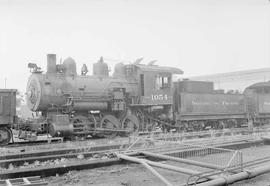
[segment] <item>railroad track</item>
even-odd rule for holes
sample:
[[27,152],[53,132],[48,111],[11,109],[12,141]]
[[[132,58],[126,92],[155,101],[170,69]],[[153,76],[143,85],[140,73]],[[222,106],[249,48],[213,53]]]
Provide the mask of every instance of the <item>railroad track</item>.
[[[270,128],[260,128],[253,130],[252,130],[245,128],[235,128],[233,129],[217,130],[213,130],[190,132],[173,133],[151,132],[141,132],[140,131],[139,136],[152,136],[156,138],[163,138],[173,139],[171,138],[180,139],[188,139],[205,138],[209,138],[213,136],[219,136],[224,135],[222,136],[239,135],[245,135],[253,133],[265,133],[269,131],[270,131]],[[53,145],[61,143],[61,144],[65,144],[66,142],[63,142],[62,138],[42,138],[44,139],[33,141],[23,141],[11,143],[4,147],[9,148],[19,148],[37,146],[44,146],[52,144]],[[110,140],[115,140],[113,139],[101,139],[91,138],[84,141],[86,141],[97,142],[101,140],[107,141]],[[126,138],[120,137],[124,140],[129,138],[128,137]],[[72,141],[67,141],[67,142],[71,142],[72,144]]]
[[[125,151],[129,144],[124,145],[122,144],[116,144],[118,145],[103,146],[99,146],[88,148],[75,148],[71,149],[53,150],[40,151],[36,152],[29,153],[9,154],[11,155],[0,156],[0,167],[4,168],[8,168],[10,164],[17,166],[22,166],[25,162],[32,163],[38,161],[42,162],[50,160],[65,158],[66,159],[76,158],[80,159],[80,157],[85,158],[90,158],[96,155],[107,155],[116,151]],[[184,150],[188,150],[190,147],[177,147],[173,143],[172,146],[169,145],[157,147],[140,148],[136,148],[132,150],[145,150],[153,152],[157,152],[161,153],[171,151],[175,151]],[[248,140],[245,138],[239,139],[232,142],[222,142],[217,140],[214,144],[208,141],[198,142],[194,142],[188,144],[205,145],[209,145],[217,147],[229,146],[236,143],[239,144],[248,145]],[[260,140],[256,142],[259,144],[261,142]],[[139,145],[143,143],[138,143],[137,146],[141,146]],[[255,142],[249,141],[253,144]]]
[[[3,179],[18,177],[35,176],[54,176],[57,174],[62,174],[67,172],[71,170],[77,170],[88,169],[112,165],[119,164],[122,162],[112,154],[117,151],[123,152],[128,148],[130,144],[116,144],[114,145],[107,145],[85,148],[77,148],[57,150],[53,150],[39,151],[31,153],[25,153],[12,154],[4,156],[0,156],[0,167],[2,167],[2,171],[0,168],[0,178]],[[258,144],[263,141],[257,140],[256,142],[251,140],[244,136],[242,138],[238,138],[233,141],[229,141],[215,140],[214,143],[210,140],[205,140],[199,139],[199,141],[194,140],[190,143],[209,145],[217,147],[232,147],[235,145],[239,145],[243,148],[247,147],[256,143]],[[166,153],[176,151],[189,151],[188,147],[182,147],[176,148],[172,146],[160,147],[145,147],[141,148],[140,145],[141,142],[138,142],[136,147],[128,150],[130,151],[135,150],[141,150],[162,153]],[[49,163],[45,165],[44,162],[48,161]],[[164,143],[160,139],[159,142]],[[60,161],[64,159],[68,161]],[[57,164],[55,164],[55,160],[57,160]],[[34,166],[30,165],[34,164]]]
[[[79,147],[73,148],[65,148],[53,150],[38,150],[35,152],[21,152],[12,154],[8,154],[0,156],[0,160],[17,159],[21,158],[36,157],[38,158],[43,156],[56,155],[60,155],[69,154],[66,156],[76,153],[102,151],[112,150],[116,150],[120,148],[125,148],[127,147],[131,144],[127,142],[121,143],[116,143],[108,145],[92,146],[88,146],[84,148]],[[186,142],[190,144],[202,145],[205,144],[210,145],[214,145],[233,142],[237,142],[253,140],[254,138],[249,136],[243,135],[239,135],[241,136],[232,136],[229,138],[225,137],[227,136],[222,136],[214,138],[199,138],[189,139],[185,140],[181,139],[182,141],[180,142]],[[171,136],[156,136],[155,139],[157,140],[172,141],[180,139],[178,138],[183,138],[183,136],[180,136],[175,135]],[[154,149],[156,150],[159,148],[155,147]],[[163,146],[162,149],[166,149]],[[141,138],[144,139],[148,139],[146,138]],[[57,148],[57,145],[56,147],[53,148]],[[76,144],[79,145],[81,144]]]

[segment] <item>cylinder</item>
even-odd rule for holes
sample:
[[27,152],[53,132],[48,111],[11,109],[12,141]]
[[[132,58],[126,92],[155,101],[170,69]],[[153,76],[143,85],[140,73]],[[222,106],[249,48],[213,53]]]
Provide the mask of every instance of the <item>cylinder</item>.
[[73,127],[72,123],[70,123],[68,115],[53,115],[52,119],[52,123],[49,126],[49,134],[53,137],[63,137],[72,135],[74,131],[73,132]]
[[74,102],[73,108],[76,110],[82,110],[80,111],[89,110],[104,110],[108,109],[108,103],[106,102]]
[[47,73],[56,73],[56,54],[47,54]]

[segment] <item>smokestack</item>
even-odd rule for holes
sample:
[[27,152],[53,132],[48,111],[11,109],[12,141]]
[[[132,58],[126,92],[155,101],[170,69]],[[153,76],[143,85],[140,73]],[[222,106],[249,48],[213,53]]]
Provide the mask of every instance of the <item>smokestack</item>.
[[56,54],[47,54],[47,73],[56,73]]

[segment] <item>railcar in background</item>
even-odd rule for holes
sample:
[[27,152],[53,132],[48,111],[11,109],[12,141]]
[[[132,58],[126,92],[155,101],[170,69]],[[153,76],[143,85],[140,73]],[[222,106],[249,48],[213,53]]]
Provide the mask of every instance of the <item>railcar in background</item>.
[[246,98],[246,100],[249,117],[252,121],[255,126],[263,125],[265,124],[269,124],[270,122],[270,82],[259,82],[261,83],[256,83],[248,87],[244,90],[244,94]]
[[14,89],[0,89],[0,145],[5,145],[9,143],[12,137],[12,132],[11,128],[16,122],[16,92],[18,92]]

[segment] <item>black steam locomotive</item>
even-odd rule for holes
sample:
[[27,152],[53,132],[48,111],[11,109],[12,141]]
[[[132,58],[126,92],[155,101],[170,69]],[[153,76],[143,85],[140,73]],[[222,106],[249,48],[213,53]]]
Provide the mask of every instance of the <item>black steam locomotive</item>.
[[131,64],[125,65],[121,63],[116,65],[113,76],[109,76],[108,65],[101,59],[93,65],[93,76],[86,75],[88,69],[84,66],[79,76],[77,73],[75,61],[71,58],[64,60],[62,64],[56,64],[56,55],[50,53],[47,57],[47,72],[43,73],[35,64],[28,65],[32,70],[32,74],[29,79],[27,86],[27,103],[29,108],[33,111],[41,112],[45,122],[40,123],[39,131],[47,131],[53,136],[87,135],[109,137],[119,133],[142,131],[152,127],[153,122],[150,119],[156,120],[160,118],[164,120],[174,121],[173,106],[172,75],[184,73],[179,69],[167,67],[161,67],[149,64],[150,65]]
[[[255,84],[247,88],[243,94],[230,94],[214,90],[212,82],[191,81],[187,80],[173,82],[173,74],[183,74],[182,70],[176,68],[155,66],[152,61],[146,65],[139,64],[139,60],[132,64],[124,64],[120,63],[115,66],[113,75],[109,76],[108,65],[101,59],[93,65],[93,75],[87,75],[87,66],[83,66],[81,74],[77,74],[76,63],[72,58],[68,58],[60,64],[56,64],[56,54],[47,54],[47,72],[43,73],[37,65],[31,63],[27,66],[31,69],[32,74],[29,78],[27,86],[27,105],[32,111],[42,113],[38,119],[28,123],[21,124],[19,128],[40,133],[48,133],[52,136],[61,136],[65,137],[90,135],[100,137],[112,137],[116,135],[142,131],[150,131],[158,127],[167,130],[173,129],[186,131],[203,130],[210,128],[228,128],[246,126],[248,121],[252,121],[256,124],[267,123],[270,118],[270,83]],[[10,127],[14,121],[15,112],[13,108],[8,114],[9,121],[1,122],[0,133],[0,143],[7,143],[11,137]],[[1,97],[1,108],[13,102],[4,101]],[[10,90],[10,100],[14,99],[14,91]],[[4,111],[0,109],[3,116]]]

